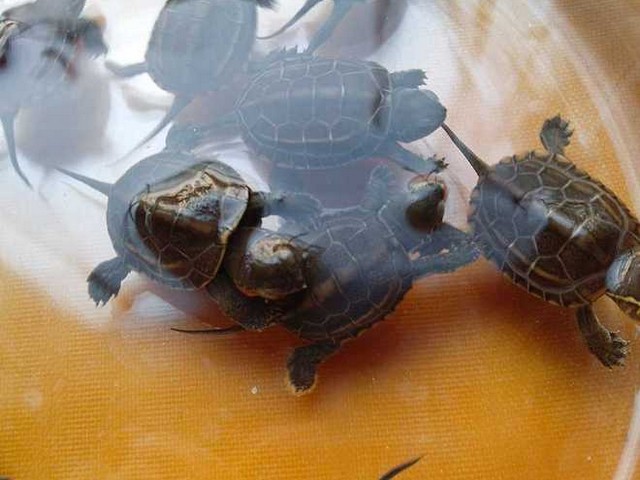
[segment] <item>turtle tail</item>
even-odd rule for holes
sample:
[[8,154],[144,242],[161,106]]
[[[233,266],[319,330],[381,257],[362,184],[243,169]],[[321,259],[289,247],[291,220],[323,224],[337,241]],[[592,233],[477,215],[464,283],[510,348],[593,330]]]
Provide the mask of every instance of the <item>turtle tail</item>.
[[279,29],[275,32],[266,36],[259,36],[255,38],[263,40],[270,39],[275,37],[283,33],[291,27],[301,19],[305,15],[317,4],[323,0],[307,0],[305,3],[294,16]]
[[389,471],[384,474],[379,480],[390,480],[395,477],[402,472],[407,469],[419,462],[423,458],[420,456],[403,463],[395,467]]
[[481,177],[486,175],[489,170],[489,166],[481,159],[465,144],[460,139],[444,122],[442,127],[456,146],[458,148],[468,161],[477,174]]
[[33,187],[22,170],[18,162],[17,157],[15,141],[14,123],[15,115],[14,113],[9,115],[5,115],[1,117],[1,121],[4,132],[10,159],[12,165],[20,177],[29,188]]
[[56,170],[80,182],[105,195],[105,196],[109,196],[112,186],[112,184],[107,183],[96,180],[62,168],[58,167],[57,166]]
[[124,156],[127,157],[147,143],[158,134],[176,118],[187,106],[193,98],[184,96],[176,96],[171,106],[157,126],[148,134],[130,151]]

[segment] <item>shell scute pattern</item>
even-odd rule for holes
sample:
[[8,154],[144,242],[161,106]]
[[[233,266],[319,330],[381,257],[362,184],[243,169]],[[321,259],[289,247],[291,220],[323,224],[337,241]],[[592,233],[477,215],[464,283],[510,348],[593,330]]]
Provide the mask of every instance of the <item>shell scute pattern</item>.
[[156,83],[164,89],[175,93],[194,94],[213,89],[223,78],[247,58],[253,44],[257,18],[255,6],[252,2],[232,0],[195,0],[187,2],[174,1],[168,2],[161,12],[154,26],[145,58],[149,73]]
[[223,164],[195,161],[192,157],[172,152],[157,154],[140,162],[129,170],[116,184],[111,192],[107,215],[109,232],[118,255],[128,259],[134,269],[138,270],[161,282],[177,288],[199,288],[212,279],[216,274],[230,235],[238,224],[246,209],[249,195],[248,188],[236,172]]
[[296,318],[303,318],[302,322],[295,320],[286,327],[294,330],[303,338],[314,341],[331,340],[338,342],[356,336],[389,313],[411,287],[413,278],[411,262],[407,253],[398,243],[387,241],[394,236],[383,223],[364,216],[347,216],[330,221],[311,241],[323,249],[322,258],[308,281],[310,294],[306,295],[296,310]]
[[486,179],[479,183],[471,197],[472,209],[470,220],[476,241],[486,256],[496,262],[507,276],[520,286],[548,301],[565,306],[574,306],[588,304],[603,293],[606,270],[618,253],[638,240],[638,226],[613,193],[560,155],[538,152],[530,152],[524,155],[503,159]]
[[238,115],[243,128],[245,142],[256,151],[270,158],[278,165],[290,168],[329,168],[347,163],[365,154],[372,149],[372,140],[375,147],[385,141],[389,130],[390,107],[386,98],[391,88],[390,74],[384,69],[376,64],[300,56],[293,58],[286,58],[273,64],[256,76],[238,103]]

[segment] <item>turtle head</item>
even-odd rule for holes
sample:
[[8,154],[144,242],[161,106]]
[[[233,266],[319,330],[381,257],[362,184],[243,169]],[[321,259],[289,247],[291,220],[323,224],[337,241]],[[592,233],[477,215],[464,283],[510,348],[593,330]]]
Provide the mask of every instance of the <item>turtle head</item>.
[[440,127],[446,118],[446,110],[434,93],[428,90],[424,90],[405,88],[398,88],[392,92],[391,96],[393,108],[392,112],[391,129],[394,139],[403,142],[412,142],[430,134]]
[[617,257],[608,270],[606,279],[607,295],[612,298],[625,313],[636,320],[640,320],[640,246],[624,253]]
[[405,216],[407,221],[413,228],[422,232],[428,232],[432,231],[442,223],[444,212],[446,196],[446,189],[444,184],[431,176],[422,175],[418,175],[409,182],[408,203],[405,210]]
[[291,236],[257,228],[246,228],[237,233],[234,237],[230,252],[225,256],[224,265],[227,272],[233,280],[237,288],[244,294],[250,297],[258,296],[270,300],[280,300],[307,287],[306,274],[309,269],[312,261],[315,257],[313,248],[296,238]]

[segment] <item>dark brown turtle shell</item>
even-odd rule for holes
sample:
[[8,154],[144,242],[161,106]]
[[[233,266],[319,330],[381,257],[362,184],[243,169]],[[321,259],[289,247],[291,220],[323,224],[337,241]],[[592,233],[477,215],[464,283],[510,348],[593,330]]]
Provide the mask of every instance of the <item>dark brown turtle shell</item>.
[[[591,303],[605,292],[605,279],[608,268],[619,254],[637,244],[640,237],[640,228],[637,220],[611,190],[578,168],[562,155],[543,152],[531,152],[524,154],[505,158],[492,168],[487,176],[482,177],[472,194],[470,219],[474,238],[485,256],[495,262],[502,271],[519,286],[547,301],[567,307],[575,307]],[[515,197],[521,198],[521,206],[515,201]]]
[[238,102],[238,112],[245,142],[257,152],[266,156],[277,166],[298,169],[315,169],[330,168],[346,164],[372,153],[388,139],[391,105],[390,99],[391,81],[389,72],[378,63],[340,59],[329,59],[304,55],[294,55],[273,63],[253,78],[252,82]]
[[257,15],[255,2],[247,0],[223,0],[193,1],[169,0],[161,11],[154,25],[145,57],[148,73],[161,88],[174,93],[190,96],[214,89],[224,80],[229,80],[232,72],[247,61],[255,39]]
[[406,233],[382,220],[383,212],[372,214],[360,208],[353,208],[324,218],[321,228],[312,235],[308,235],[303,238],[322,252],[315,261],[307,279],[307,287],[293,310],[284,317],[283,325],[304,339],[316,342],[329,341],[335,343],[354,337],[391,313],[409,290],[417,275],[410,256],[410,248],[404,244],[418,243],[418,239],[398,242],[398,236]]
[[109,198],[107,213],[108,230],[116,252],[134,269],[144,273],[153,279],[176,288],[199,289],[212,280],[219,269],[229,238],[245,213],[249,197],[249,188],[236,171],[224,164],[213,160],[201,161],[190,155],[173,152],[162,152],[145,159],[130,168],[113,186]]

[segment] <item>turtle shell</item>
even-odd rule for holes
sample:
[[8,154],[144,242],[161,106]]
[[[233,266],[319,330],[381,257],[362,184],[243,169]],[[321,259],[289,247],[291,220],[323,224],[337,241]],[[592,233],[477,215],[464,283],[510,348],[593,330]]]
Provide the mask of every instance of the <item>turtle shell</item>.
[[322,226],[315,234],[303,237],[306,241],[322,250],[307,278],[307,289],[302,292],[297,306],[284,317],[283,325],[301,337],[311,341],[322,341],[331,340],[337,342],[354,337],[392,312],[412,286],[414,275],[409,254],[396,238],[396,233],[375,215],[358,208],[352,208],[347,214],[345,210],[324,219]]
[[565,157],[544,152],[530,152],[523,155],[504,158],[481,179],[472,194],[470,220],[475,240],[486,257],[494,261],[513,282],[535,295],[555,304],[572,307],[591,303],[605,292],[605,277],[608,268],[619,253],[639,243],[640,235],[638,221],[612,191],[579,169]]
[[162,152],[145,159],[133,166],[115,183],[110,192],[107,213],[108,230],[116,251],[133,269],[143,272],[153,279],[176,288],[195,289],[200,288],[213,279],[219,268],[230,236],[238,225],[246,210],[250,192],[246,184],[236,171],[224,164],[213,160],[201,161],[190,155],[172,152]]
[[270,65],[254,77],[238,102],[238,113],[245,142],[257,152],[264,155],[277,166],[299,169],[324,169],[346,164],[373,153],[389,136],[391,104],[390,99],[391,85],[390,74],[384,67],[372,62],[314,57],[301,54],[287,57]]
[[154,25],[145,58],[149,75],[163,89],[178,94],[193,95],[215,89],[223,80],[229,80],[234,71],[248,59],[255,39],[257,15],[255,2],[247,0],[197,0],[193,1],[169,0],[160,13]]

